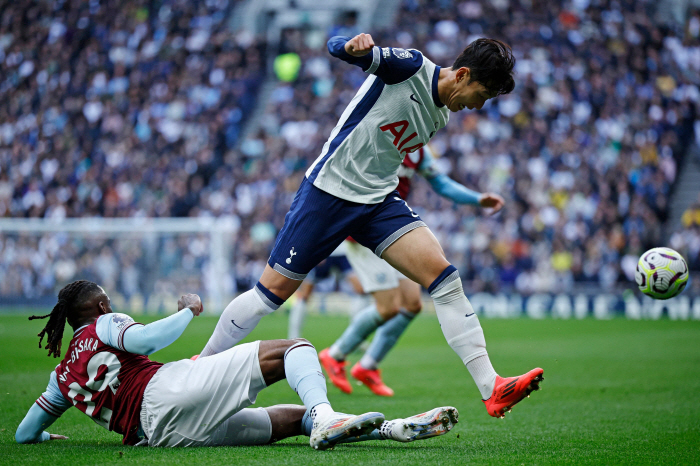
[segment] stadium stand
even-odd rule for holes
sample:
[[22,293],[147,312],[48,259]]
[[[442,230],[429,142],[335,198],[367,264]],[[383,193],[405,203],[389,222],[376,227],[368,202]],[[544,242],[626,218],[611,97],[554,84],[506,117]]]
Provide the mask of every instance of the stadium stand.
[[[141,2],[105,2],[98,8],[75,1],[56,10],[47,2],[28,8],[12,5],[3,9],[0,28],[2,71],[0,121],[0,215],[55,218],[79,216],[236,216],[242,224],[235,248],[235,276],[244,290],[256,279],[306,168],[315,159],[338,117],[365,77],[362,72],[328,56],[323,42],[310,40],[300,28],[285,31],[278,53],[298,53],[302,66],[298,79],[279,83],[271,95],[258,132],[241,142],[237,138],[265,73],[266,47],[260,39],[227,33],[225,22],[231,2],[166,2],[156,10]],[[427,2],[405,0],[393,28],[372,34],[379,45],[419,49],[438,64],[448,66],[468,42],[484,34],[511,43],[518,59],[515,91],[475,112],[453,114],[449,125],[432,142],[444,171],[469,187],[503,193],[510,204],[504,213],[493,218],[476,216],[473,208],[454,206],[430,191],[427,183],[418,183],[408,202],[436,232],[450,259],[461,271],[469,291],[516,290],[525,294],[570,289],[588,285],[611,290],[631,280],[638,255],[647,248],[666,243],[662,231],[678,167],[695,136],[696,106],[700,97],[700,14],[691,15],[682,29],[653,23],[650,4],[610,1],[576,2],[565,9],[559,1],[508,2]],[[113,271],[99,282],[112,283],[123,294],[152,291],[139,288],[143,280],[123,275],[145,255],[123,253],[113,240],[71,250],[46,244],[64,244],[50,236],[0,238],[0,296],[48,293],[68,280]],[[675,246],[700,271],[700,232],[692,224],[674,233]],[[154,260],[183,256],[190,244],[162,243]],[[346,18],[328,35],[355,33],[356,26]],[[62,275],[52,263],[69,262]]]

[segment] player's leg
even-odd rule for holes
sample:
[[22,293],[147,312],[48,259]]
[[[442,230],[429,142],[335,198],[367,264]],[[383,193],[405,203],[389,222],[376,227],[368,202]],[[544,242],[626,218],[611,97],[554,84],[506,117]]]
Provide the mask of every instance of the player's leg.
[[[288,337],[290,339],[301,338],[306,312],[308,300],[312,293],[315,286],[313,278],[308,277],[301,285],[296,295],[296,300],[292,306],[289,314]],[[310,277],[314,271],[312,270],[309,275]]]
[[290,433],[289,425],[276,431],[272,427],[269,415],[260,410],[249,410],[230,420],[234,415],[254,403],[259,392],[268,386],[286,378],[290,386],[300,397],[305,407],[305,413],[313,419],[314,425],[310,442],[313,447],[319,449],[330,448],[337,442],[351,435],[355,436],[370,433],[384,421],[382,413],[372,412],[357,416],[334,412],[328,400],[325,382],[314,346],[305,340],[276,340],[243,344],[207,358],[178,361],[164,365],[154,376],[144,392],[141,417],[142,426],[151,446],[188,446],[213,444],[227,444],[235,439],[225,439],[232,427],[217,431],[225,421],[241,424],[248,422],[252,426],[248,436],[234,440],[252,443],[265,443],[276,435]]
[[351,370],[351,375],[366,386],[374,393],[380,396],[393,396],[394,392],[382,379],[378,366],[398,340],[401,335],[421,309],[422,305],[420,297],[420,285],[407,279],[397,271],[394,271],[399,277],[399,285],[397,289],[401,297],[401,310],[379,326],[370,345],[363,355],[359,362],[355,364]]
[[464,293],[458,271],[446,260],[443,250],[428,227],[415,229],[403,235],[384,250],[382,256],[388,262],[409,278],[426,287],[434,301],[437,315],[443,332],[448,343],[463,361],[475,381],[491,415],[499,417],[533,390],[537,389],[542,377],[542,370],[538,368],[518,378],[510,379],[501,379],[495,372],[487,354],[484,335],[478,319]]
[[362,211],[362,205],[346,202],[316,188],[305,177],[285,218],[285,223],[279,234],[267,264],[260,279],[253,289],[238,296],[224,310],[211,337],[201,354],[202,358],[224,351],[238,343],[250,333],[265,315],[272,313],[294,293],[306,276],[320,261],[324,259],[346,238],[356,219],[354,213]]
[[255,328],[262,318],[278,309],[290,295],[294,292],[301,282],[297,280],[290,279],[273,270],[267,265],[260,280],[254,288],[238,296],[228,304],[222,313],[211,337],[200,354],[202,358],[223,352],[239,343]]
[[420,285],[408,279],[403,279],[399,281],[399,291],[401,298],[401,310],[393,317],[389,319],[378,328],[371,344],[359,362],[359,365],[366,370],[376,370],[378,365],[395,345],[400,337],[423,307],[420,294],[421,290]]
[[390,289],[372,292],[375,302],[360,312],[352,321],[340,337],[328,348],[322,351],[319,356],[322,364],[333,384],[345,393],[352,393],[352,388],[345,373],[346,357],[353,351],[384,322],[398,313],[400,302],[400,296],[398,287]]

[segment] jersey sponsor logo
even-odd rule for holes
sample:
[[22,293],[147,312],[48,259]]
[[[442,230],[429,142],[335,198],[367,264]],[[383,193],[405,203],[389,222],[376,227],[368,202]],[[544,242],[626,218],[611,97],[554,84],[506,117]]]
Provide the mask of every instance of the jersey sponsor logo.
[[411,94],[410,96],[410,100],[411,100],[419,104],[419,105],[423,105],[422,104],[419,100],[416,99],[414,94]]
[[394,54],[397,58],[402,59],[412,58],[413,56],[410,52],[404,49],[398,48],[393,48],[392,50]]
[[397,122],[391,123],[386,125],[380,126],[380,130],[389,132],[394,137],[393,144],[404,156],[421,148],[425,144],[421,143],[411,146],[406,144],[417,136],[416,131],[404,138],[403,137],[410,124],[405,119]]
[[382,48],[383,58],[387,59],[390,58],[391,54],[390,48]]
[[286,259],[286,263],[289,264],[291,264],[293,256],[295,256],[297,253],[294,252],[294,247],[292,247],[292,249],[290,251],[290,257]]

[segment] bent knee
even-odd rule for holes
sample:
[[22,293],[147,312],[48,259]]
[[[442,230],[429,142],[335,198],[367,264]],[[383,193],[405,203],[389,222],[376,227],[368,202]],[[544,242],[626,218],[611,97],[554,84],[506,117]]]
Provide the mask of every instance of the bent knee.
[[400,311],[400,305],[392,305],[390,306],[377,306],[377,311],[384,321],[387,321],[392,318],[396,316]]
[[417,314],[421,312],[422,308],[422,301],[418,300],[414,302],[410,302],[406,303],[406,310],[411,313],[413,314]]

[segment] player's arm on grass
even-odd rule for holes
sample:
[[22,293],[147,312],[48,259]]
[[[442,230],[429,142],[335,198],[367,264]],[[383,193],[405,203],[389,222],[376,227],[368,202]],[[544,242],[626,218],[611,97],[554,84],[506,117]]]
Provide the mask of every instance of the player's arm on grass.
[[193,317],[200,314],[204,308],[198,295],[188,294],[182,296],[178,301],[178,312],[168,317],[146,325],[137,323],[130,317],[124,314],[108,314],[101,316],[98,320],[96,329],[98,336],[104,343],[121,350],[137,354],[148,355],[168,346],[180,337]]
[[66,439],[67,437],[61,435],[51,434],[44,430],[54,423],[72,404],[63,397],[58,386],[55,371],[52,371],[49,383],[46,390],[42,395],[32,406],[18,427],[15,436],[15,441],[22,444],[31,443],[40,443],[48,440],[57,439]]
[[491,213],[496,213],[504,206],[504,200],[500,195],[493,193],[481,193],[472,190],[451,179],[449,176],[438,172],[432,153],[428,146],[424,146],[424,157],[419,169],[419,173],[426,178],[435,192],[459,204],[478,205],[482,207],[493,209]]
[[361,67],[364,72],[374,74],[387,84],[396,84],[404,81],[414,75],[421,67],[423,63],[422,54],[416,50],[395,49],[390,47],[382,48],[376,46],[370,34],[360,34],[352,38],[343,36],[334,36],[327,42],[329,53],[333,56],[347,62]]

